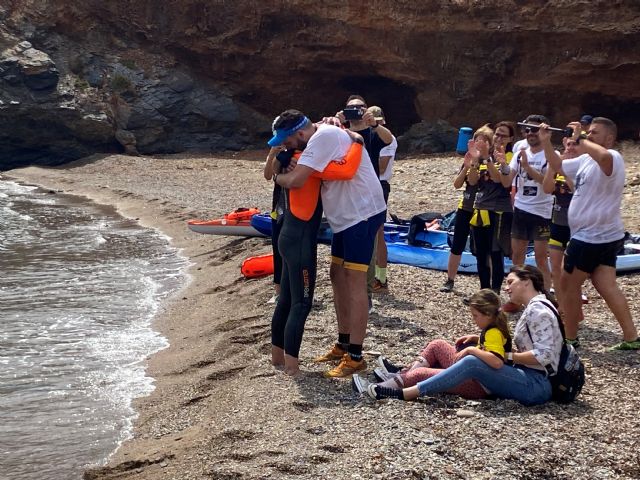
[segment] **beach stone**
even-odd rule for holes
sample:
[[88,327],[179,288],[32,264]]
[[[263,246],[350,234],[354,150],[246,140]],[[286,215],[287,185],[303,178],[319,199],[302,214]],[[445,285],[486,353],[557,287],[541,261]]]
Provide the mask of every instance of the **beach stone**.
[[424,154],[446,152],[454,150],[456,146],[458,130],[443,120],[439,120],[433,123],[424,121],[413,125],[408,132],[398,138],[398,151],[402,153],[413,154]]
[[457,417],[466,418],[474,417],[476,415],[474,411],[462,409],[456,411],[456,415]]

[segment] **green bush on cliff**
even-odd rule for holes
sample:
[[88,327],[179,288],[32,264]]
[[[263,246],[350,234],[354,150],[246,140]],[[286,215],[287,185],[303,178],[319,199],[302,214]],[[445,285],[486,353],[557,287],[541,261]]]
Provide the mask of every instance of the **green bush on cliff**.
[[137,68],[137,66],[134,60],[130,59],[121,59],[119,63],[124,66],[130,69],[131,70],[136,70]]
[[78,90],[82,92],[86,90],[90,87],[89,83],[85,80],[80,78],[77,78],[74,83],[74,87]]
[[123,92],[128,91],[132,89],[132,84],[130,80],[126,77],[118,74],[115,74],[110,83],[112,89],[117,92]]

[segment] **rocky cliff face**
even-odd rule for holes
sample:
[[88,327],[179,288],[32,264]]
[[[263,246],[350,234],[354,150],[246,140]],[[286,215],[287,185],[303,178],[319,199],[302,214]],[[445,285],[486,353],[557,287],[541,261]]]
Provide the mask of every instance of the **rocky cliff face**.
[[126,148],[141,153],[236,148],[260,145],[268,134],[269,120],[285,108],[296,107],[316,117],[334,113],[353,92],[384,108],[393,131],[401,133],[417,122],[444,120],[456,127],[543,113],[559,125],[584,113],[609,116],[618,122],[623,138],[640,129],[640,52],[640,3],[631,1],[536,0],[434,1],[378,0],[368,3],[297,0],[231,2],[195,0],[120,0],[114,3],[94,0],[5,0],[0,16],[0,138],[3,148],[22,158],[52,155],[67,159],[98,149]]

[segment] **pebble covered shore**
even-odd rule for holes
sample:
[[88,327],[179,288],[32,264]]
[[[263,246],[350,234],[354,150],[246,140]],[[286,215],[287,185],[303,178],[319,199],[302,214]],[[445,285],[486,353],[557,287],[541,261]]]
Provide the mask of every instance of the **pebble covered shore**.
[[[192,218],[214,218],[243,205],[269,209],[272,184],[262,178],[262,161],[267,152],[246,152],[227,156],[96,157],[55,169],[33,168],[4,172],[8,176],[56,190],[89,196],[99,202],[117,205],[121,212],[167,233],[191,260],[191,283],[165,307],[155,326],[168,338],[172,346],[149,359],[149,374],[157,380],[154,394],[135,403],[139,413],[134,438],[123,445],[105,466],[88,470],[86,479],[261,479],[265,478],[328,479],[475,479],[512,478],[517,479],[640,478],[640,353],[607,351],[621,337],[618,325],[601,298],[590,285],[584,289],[590,300],[580,334],[583,343],[580,352],[587,369],[587,382],[578,401],[565,407],[554,403],[527,408],[511,400],[471,401],[444,395],[413,402],[385,401],[376,403],[353,394],[348,380],[322,378],[323,367],[309,361],[330,346],[336,337],[335,317],[328,275],[328,246],[319,247],[319,272],[315,306],[307,322],[301,353],[303,376],[293,380],[270,367],[270,349],[271,279],[243,280],[238,269],[244,257],[270,252],[269,239],[203,236],[187,231],[185,221]],[[454,337],[476,330],[461,299],[479,287],[476,276],[459,275],[453,294],[439,293],[446,273],[391,264],[389,271],[390,295],[375,297],[365,350],[382,352],[396,362],[411,360],[428,340]],[[402,217],[426,211],[446,212],[455,208],[460,194],[451,185],[461,159],[451,156],[432,156],[397,160],[392,183],[390,211]],[[626,144],[621,149],[628,165],[623,210],[626,230],[640,234],[640,145]],[[640,326],[640,274],[623,275],[618,281],[628,298],[636,324]],[[372,369],[376,358],[367,356]]]

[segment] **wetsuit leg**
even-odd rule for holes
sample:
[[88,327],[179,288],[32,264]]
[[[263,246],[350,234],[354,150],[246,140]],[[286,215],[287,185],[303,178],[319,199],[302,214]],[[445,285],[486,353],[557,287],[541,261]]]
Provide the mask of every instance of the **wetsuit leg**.
[[285,329],[291,306],[291,295],[289,271],[286,264],[286,261],[283,260],[283,269],[280,282],[280,292],[276,306],[273,314],[271,323],[272,333],[272,345],[284,349],[285,345]]
[[298,358],[306,320],[311,309],[316,279],[317,249],[317,235],[322,212],[320,201],[313,217],[308,222],[302,221],[294,217],[286,219],[285,226],[281,232],[279,246],[284,259],[284,265],[288,275],[291,300],[289,312],[284,331],[284,347],[285,353],[293,357]]
[[278,220],[272,219],[272,238],[271,236],[272,244],[272,249],[274,257],[274,284],[279,285],[281,281],[282,272],[283,268],[282,261],[283,263],[282,257],[280,253],[278,245],[278,241],[280,233],[282,227],[283,219]]

